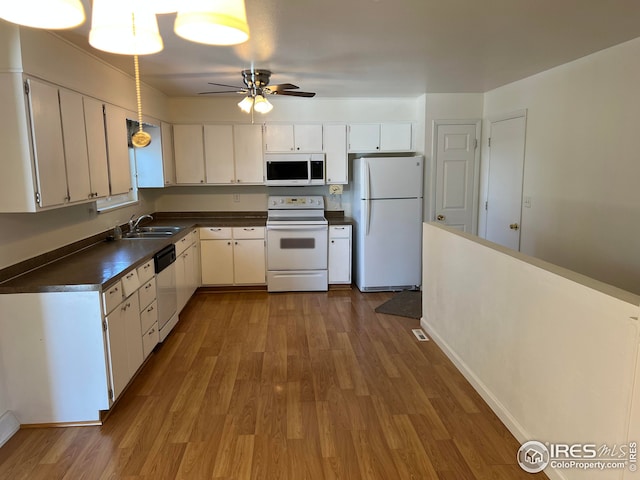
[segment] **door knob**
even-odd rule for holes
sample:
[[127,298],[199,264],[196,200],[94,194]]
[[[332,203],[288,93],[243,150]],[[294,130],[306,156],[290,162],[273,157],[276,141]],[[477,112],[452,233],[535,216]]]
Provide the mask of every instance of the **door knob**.
[[436,220],[439,221],[444,221],[446,219],[445,215],[439,214],[438,216],[437,214]]
[[513,223],[509,225],[509,228],[513,230],[517,230],[519,229],[519,225],[517,223]]

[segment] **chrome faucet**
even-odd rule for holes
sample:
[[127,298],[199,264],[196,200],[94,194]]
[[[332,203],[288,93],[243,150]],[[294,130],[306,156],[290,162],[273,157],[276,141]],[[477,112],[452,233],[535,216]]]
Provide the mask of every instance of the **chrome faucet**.
[[153,220],[153,219],[152,215],[147,214],[139,216],[138,218],[134,220],[135,216],[136,217],[136,214],[132,215],[128,222],[129,226],[129,231],[131,232],[135,231],[138,227],[139,223],[146,218]]

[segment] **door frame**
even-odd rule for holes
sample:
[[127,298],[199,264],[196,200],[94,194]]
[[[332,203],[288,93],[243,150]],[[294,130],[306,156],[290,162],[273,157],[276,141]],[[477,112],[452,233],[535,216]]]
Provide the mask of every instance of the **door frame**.
[[429,168],[430,179],[429,184],[430,193],[428,197],[429,201],[429,205],[424,209],[427,213],[426,220],[433,223],[435,219],[437,176],[438,128],[441,126],[450,125],[475,125],[475,136],[476,144],[474,160],[474,173],[472,206],[473,212],[471,233],[477,236],[478,228],[479,198],[480,184],[480,169],[481,149],[482,119],[455,119],[451,120],[443,119],[435,119],[432,124],[432,145],[431,160]]
[[[492,124],[498,122],[524,117],[524,137],[523,154],[522,181],[522,194],[520,200],[520,215],[518,247],[519,252],[522,240],[522,230],[523,202],[526,154],[527,131],[528,119],[528,109],[524,108],[506,113],[493,115],[487,118],[488,122],[487,137],[489,142],[491,138],[491,134]],[[487,235],[487,227],[488,229],[486,202],[488,202],[489,190],[490,186],[489,183],[491,163],[491,148],[488,142],[487,147],[486,177],[483,183],[484,196],[483,201],[483,205],[485,205],[484,226],[484,231],[481,237],[486,239]]]

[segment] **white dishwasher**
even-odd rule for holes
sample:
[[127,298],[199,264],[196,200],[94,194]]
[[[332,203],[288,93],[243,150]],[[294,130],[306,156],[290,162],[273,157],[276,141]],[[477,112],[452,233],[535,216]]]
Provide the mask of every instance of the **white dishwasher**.
[[155,270],[156,274],[158,317],[159,335],[161,343],[166,338],[177,322],[178,318],[177,311],[177,293],[176,286],[175,265],[176,255],[175,246],[172,244],[159,251],[154,257]]

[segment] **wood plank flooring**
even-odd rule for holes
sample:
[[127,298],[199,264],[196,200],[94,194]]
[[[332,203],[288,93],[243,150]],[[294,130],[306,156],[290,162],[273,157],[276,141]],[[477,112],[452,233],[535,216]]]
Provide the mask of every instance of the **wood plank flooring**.
[[374,308],[392,296],[388,293],[345,292],[268,294],[264,292],[198,293],[191,299],[173,333],[155,352],[125,393],[102,427],[22,429],[0,451],[0,479],[92,479],[212,479],[367,480],[371,479],[510,480],[548,477],[526,474],[516,463],[517,441],[433,342],[417,342],[410,329],[419,327],[417,320],[375,313]]

